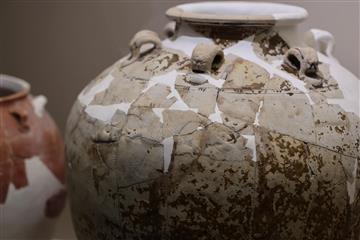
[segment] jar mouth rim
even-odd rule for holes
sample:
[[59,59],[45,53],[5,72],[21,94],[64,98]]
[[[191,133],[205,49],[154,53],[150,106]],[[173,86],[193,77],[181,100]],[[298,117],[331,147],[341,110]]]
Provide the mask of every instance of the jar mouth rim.
[[30,84],[23,80],[16,77],[11,76],[4,74],[0,74],[0,103],[9,101],[13,100],[27,96],[30,91]]
[[254,2],[232,1],[228,1],[224,2],[207,2],[191,3],[178,5],[167,10],[166,16],[173,20],[184,21],[192,23],[215,24],[221,25],[226,24],[235,25],[237,24],[242,25],[246,24],[255,25],[293,25],[298,23],[307,18],[308,12],[303,8],[298,6],[285,4],[265,2]]

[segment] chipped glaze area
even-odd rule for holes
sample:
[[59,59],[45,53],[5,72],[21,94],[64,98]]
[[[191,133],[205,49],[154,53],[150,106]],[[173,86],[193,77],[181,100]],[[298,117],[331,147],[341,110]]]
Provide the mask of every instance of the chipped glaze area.
[[[360,124],[358,112],[344,104],[353,101],[347,87],[359,89],[358,85],[341,66],[324,56],[320,56],[319,70],[324,78],[323,86],[315,88],[306,83],[296,75],[283,70],[282,59],[290,47],[275,31],[255,35],[228,45],[221,45],[225,56],[221,67],[208,73],[196,74],[191,71],[191,53],[198,43],[220,43],[207,38],[184,36],[163,40],[163,49],[155,49],[131,64],[124,66],[119,62],[95,79],[80,95],[68,119],[66,138],[68,163],[68,176],[74,222],[79,239],[281,239],[358,239],[360,228],[359,160]],[[331,102],[334,98],[339,99],[335,104]]]

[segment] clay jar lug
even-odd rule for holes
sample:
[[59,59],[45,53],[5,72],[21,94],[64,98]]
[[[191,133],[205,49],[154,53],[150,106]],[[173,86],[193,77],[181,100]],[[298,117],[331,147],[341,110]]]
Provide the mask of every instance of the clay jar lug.
[[192,53],[191,60],[192,68],[193,72],[202,73],[210,72],[211,70],[215,70],[219,68],[221,68],[220,67],[224,61],[224,54],[220,47],[214,44],[211,44],[199,43],[194,49]]
[[307,47],[303,48],[299,48],[295,47],[288,50],[285,55],[284,60],[284,65],[285,69],[290,70],[294,73],[297,73],[299,77],[309,83],[314,87],[318,87],[322,85],[322,79],[321,75],[318,70],[319,60],[316,52],[313,48]]
[[130,52],[131,54],[130,59],[137,58],[141,55],[141,47],[146,44],[151,44],[154,46],[148,50],[158,49],[161,48],[161,41],[157,33],[154,32],[149,30],[142,30],[138,32],[134,35],[134,36],[130,42]]
[[164,33],[166,37],[170,38],[174,38],[176,37],[177,29],[178,31],[177,23],[174,21],[170,21],[172,22],[167,23],[164,28]]
[[[149,30],[141,30],[134,35],[129,44],[130,54],[121,64],[121,67],[124,67],[132,63],[137,60],[140,56],[150,52],[151,51],[155,49],[160,49],[162,46],[161,41],[157,33]],[[152,47],[144,46],[146,45],[153,45]],[[143,52],[142,50],[143,47]]]

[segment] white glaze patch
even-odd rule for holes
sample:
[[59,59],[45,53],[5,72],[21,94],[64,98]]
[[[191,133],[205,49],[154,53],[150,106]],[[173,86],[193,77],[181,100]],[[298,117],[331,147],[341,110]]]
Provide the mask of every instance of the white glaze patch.
[[[0,205],[0,228],[3,231],[0,231],[1,239],[39,239],[39,233],[46,234],[46,229],[50,229],[49,224],[55,224],[54,220],[46,220],[45,215],[46,201],[52,196],[62,189],[63,189],[63,185],[40,159],[39,157],[31,157],[33,158],[24,160],[29,185],[20,189],[15,189],[13,184],[10,185],[7,199],[6,200],[5,205]],[[42,236],[42,239],[49,239],[51,236]]]
[[163,47],[168,48],[175,49],[183,52],[189,57],[191,57],[193,50],[196,46],[197,44],[202,43],[212,43],[213,41],[208,38],[200,37],[182,36],[178,37],[174,40],[166,39],[162,42],[163,46]]
[[[253,36],[245,40],[243,40],[228,48],[224,49],[224,54],[234,54],[242,58],[252,62],[262,67],[270,74],[270,78],[277,75],[289,81],[292,85],[294,87],[298,89],[304,93],[307,97],[311,105],[315,103],[312,100],[309,95],[309,90],[305,86],[305,82],[300,80],[294,76],[286,72],[279,69],[263,60],[256,55],[253,49],[252,41],[254,37]],[[276,62],[274,63],[277,65],[280,63]]]
[[97,94],[107,89],[110,85],[114,78],[110,72],[104,79],[101,79],[99,83],[97,83],[90,89],[85,93],[86,89],[86,88],[82,91],[78,97],[78,99],[80,102],[86,106],[90,104],[94,98],[96,94]]
[[121,104],[103,105],[90,105],[86,107],[85,111],[90,117],[106,122],[110,122],[113,116],[117,110],[123,111],[123,112],[127,114],[130,107],[132,103],[119,103]]
[[172,153],[174,144],[174,140],[173,137],[168,137],[163,140],[162,143],[164,147],[164,173],[167,173],[171,162]]
[[256,162],[257,161],[256,152],[255,136],[253,135],[242,135],[243,137],[247,139],[246,146],[248,148],[252,150],[252,161]]
[[212,121],[213,122],[223,123],[223,121],[221,115],[222,112],[219,110],[218,105],[216,102],[215,108],[215,112],[209,115],[208,119]]
[[47,98],[45,96],[41,95],[38,96],[32,99],[32,103],[35,114],[40,118],[42,117],[45,110],[45,106],[47,102]]

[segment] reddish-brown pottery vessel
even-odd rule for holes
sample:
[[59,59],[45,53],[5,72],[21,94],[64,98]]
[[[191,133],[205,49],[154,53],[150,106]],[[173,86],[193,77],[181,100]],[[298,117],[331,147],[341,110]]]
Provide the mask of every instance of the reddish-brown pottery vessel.
[[46,98],[42,96],[34,97],[29,95],[30,85],[26,82],[17,78],[0,74],[0,214],[0,239],[50,239],[56,222],[56,218],[61,212],[64,206],[66,194],[64,186],[64,148],[61,136],[53,120],[45,110]]

